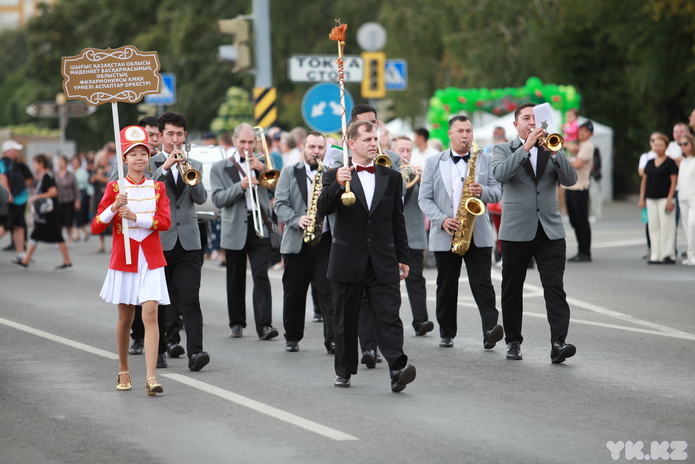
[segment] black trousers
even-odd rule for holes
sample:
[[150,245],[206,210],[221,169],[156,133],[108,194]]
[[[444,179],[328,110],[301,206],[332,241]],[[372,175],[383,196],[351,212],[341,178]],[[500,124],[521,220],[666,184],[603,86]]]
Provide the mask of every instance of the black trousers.
[[331,244],[331,233],[325,232],[319,243],[314,246],[303,243],[300,252],[296,254],[284,254],[283,293],[283,320],[285,331],[285,340],[290,341],[301,341],[304,334],[306,311],[307,292],[310,285],[315,289],[323,317],[324,333],[324,343],[327,348],[334,339],[334,314],[331,283],[327,277],[327,273]]
[[246,326],[246,266],[247,254],[250,263],[253,282],[253,290],[252,294],[255,323],[257,332],[260,336],[264,326],[272,326],[272,298],[271,287],[268,275],[271,254],[270,241],[269,237],[259,238],[255,232],[252,219],[249,215],[247,219],[247,237],[245,247],[240,250],[225,250],[226,262],[226,278],[228,311],[230,328],[236,325]]
[[463,257],[450,251],[442,252],[435,252],[435,257],[437,268],[436,312],[442,338],[454,338],[457,333],[457,318],[459,286],[459,280],[462,264],[465,262],[471,292],[480,314],[483,334],[494,327],[498,322],[499,313],[496,307],[495,292],[491,280],[492,247],[477,248],[472,241],[470,247]]
[[502,241],[503,262],[502,275],[502,309],[506,344],[515,341],[522,342],[523,288],[530,258],[535,257],[538,270],[543,288],[548,321],[551,329],[551,343],[558,341],[564,342],[568,332],[570,312],[563,286],[563,279],[566,261],[566,239],[550,240],[545,233],[539,221],[535,238],[528,242],[520,242]]
[[[165,353],[167,350],[165,338],[166,326],[166,312],[168,306],[162,305],[158,305],[158,317],[159,339],[158,354]],[[143,341],[145,330],[142,318],[142,306],[136,304],[135,309],[135,313],[133,322],[131,326],[131,340],[139,339]]]
[[175,245],[171,250],[164,252],[167,263],[165,273],[171,304],[167,307],[166,316],[166,343],[180,343],[181,339],[179,333],[183,325],[186,332],[187,353],[189,357],[203,350],[203,318],[199,298],[199,294],[201,282],[201,272],[203,261],[202,249],[186,251],[178,239]]
[[[420,323],[426,322],[428,318],[426,295],[426,281],[423,275],[424,250],[409,249],[411,259],[411,263],[408,277],[404,280],[413,317],[412,326],[416,331]],[[359,333],[360,347],[361,351],[377,350],[376,334],[374,325],[374,321],[368,298],[364,294],[360,308]]]
[[578,252],[580,255],[591,256],[591,229],[589,221],[589,190],[566,190],[565,193],[566,204],[570,223],[574,229],[578,245]]
[[360,306],[364,294],[369,301],[370,310],[375,322],[376,339],[379,347],[391,370],[396,370],[405,367],[408,358],[403,351],[403,325],[399,315],[401,299],[399,282],[381,283],[375,275],[371,261],[368,261],[365,277],[361,282],[352,283],[333,281],[333,301],[335,309],[335,371],[338,376],[345,377],[356,374],[359,363],[358,336],[358,329]]

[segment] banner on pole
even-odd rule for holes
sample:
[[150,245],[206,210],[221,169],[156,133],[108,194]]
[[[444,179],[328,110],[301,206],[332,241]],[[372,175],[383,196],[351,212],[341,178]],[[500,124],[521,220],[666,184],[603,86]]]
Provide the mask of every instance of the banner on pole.
[[160,93],[162,79],[159,73],[160,63],[156,51],[142,52],[132,45],[127,45],[116,49],[98,49],[88,48],[83,50],[80,55],[69,57],[62,57],[61,72],[64,78],[63,83],[63,88],[67,99],[79,99],[93,105],[97,105],[109,102],[118,102],[137,103],[147,94]]

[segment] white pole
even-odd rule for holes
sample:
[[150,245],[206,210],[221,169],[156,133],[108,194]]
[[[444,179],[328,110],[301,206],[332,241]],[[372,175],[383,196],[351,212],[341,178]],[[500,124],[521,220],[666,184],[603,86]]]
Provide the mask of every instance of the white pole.
[[[123,162],[122,155],[122,148],[120,142],[120,128],[117,106],[117,102],[111,102],[112,109],[113,121],[116,150],[119,190],[122,194],[125,189],[125,183]],[[123,233],[124,239],[126,264],[129,265],[132,263],[130,248],[129,232],[127,220],[126,218],[122,218]]]

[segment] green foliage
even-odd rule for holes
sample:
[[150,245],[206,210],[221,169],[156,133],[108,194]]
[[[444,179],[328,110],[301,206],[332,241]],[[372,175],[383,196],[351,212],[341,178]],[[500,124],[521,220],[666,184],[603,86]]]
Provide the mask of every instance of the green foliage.
[[[503,89],[523,87],[531,75],[542,81],[572,86],[582,95],[581,114],[615,129],[615,186],[618,191],[635,191],[637,184],[635,168],[639,154],[648,149],[647,138],[653,129],[670,133],[673,123],[685,120],[695,104],[695,3],[691,0],[534,0],[523,2],[512,0],[330,0],[270,0],[273,78],[278,94],[279,125],[287,128],[303,124],[299,105],[310,84],[288,82],[287,61],[292,54],[336,54],[336,43],[327,38],[336,18],[348,24],[346,54],[360,54],[355,35],[360,25],[371,20],[383,24],[388,33],[386,56],[408,60],[409,86],[405,92],[389,92],[397,116],[423,122],[431,99],[439,89]],[[39,14],[22,30],[0,32],[0,100],[0,126],[33,122],[41,127],[57,128],[57,120],[33,120],[23,110],[34,101],[54,99],[61,90],[60,57],[77,55],[85,48],[112,48],[131,44],[144,51],[157,50],[163,71],[177,75],[178,104],[166,109],[186,114],[192,133],[208,130],[216,117],[224,117],[231,109],[225,106],[229,87],[239,87],[248,95],[254,85],[253,74],[231,74],[231,64],[217,62],[217,46],[231,41],[217,32],[217,20],[251,13],[252,0],[209,0],[205,2],[113,0],[61,0],[51,5],[42,4]],[[80,149],[94,148],[113,138],[110,105],[103,105],[90,117],[70,120],[67,136],[76,140]],[[137,105],[118,104],[121,125],[136,123],[138,118]],[[346,85],[357,103],[361,102],[358,83]]]
[[35,123],[26,123],[28,124],[10,126],[11,133],[15,135],[31,137],[54,138],[58,138],[60,135],[60,131],[57,129],[50,129],[46,127],[42,127]]
[[250,122],[253,118],[253,111],[252,102],[248,91],[242,88],[236,87],[230,87],[226,93],[226,100],[218,107],[217,116],[212,122],[210,126],[211,130],[218,134],[225,132],[231,134],[238,125],[244,122]]

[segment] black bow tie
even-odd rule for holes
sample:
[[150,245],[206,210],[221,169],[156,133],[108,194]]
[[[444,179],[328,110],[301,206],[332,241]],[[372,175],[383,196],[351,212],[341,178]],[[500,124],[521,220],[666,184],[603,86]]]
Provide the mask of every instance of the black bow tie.
[[457,163],[461,160],[463,160],[467,163],[468,162],[470,158],[470,154],[468,154],[461,156],[453,155],[452,153],[451,157],[452,161],[456,164]]
[[318,165],[308,165],[311,171],[316,171],[318,167]]

